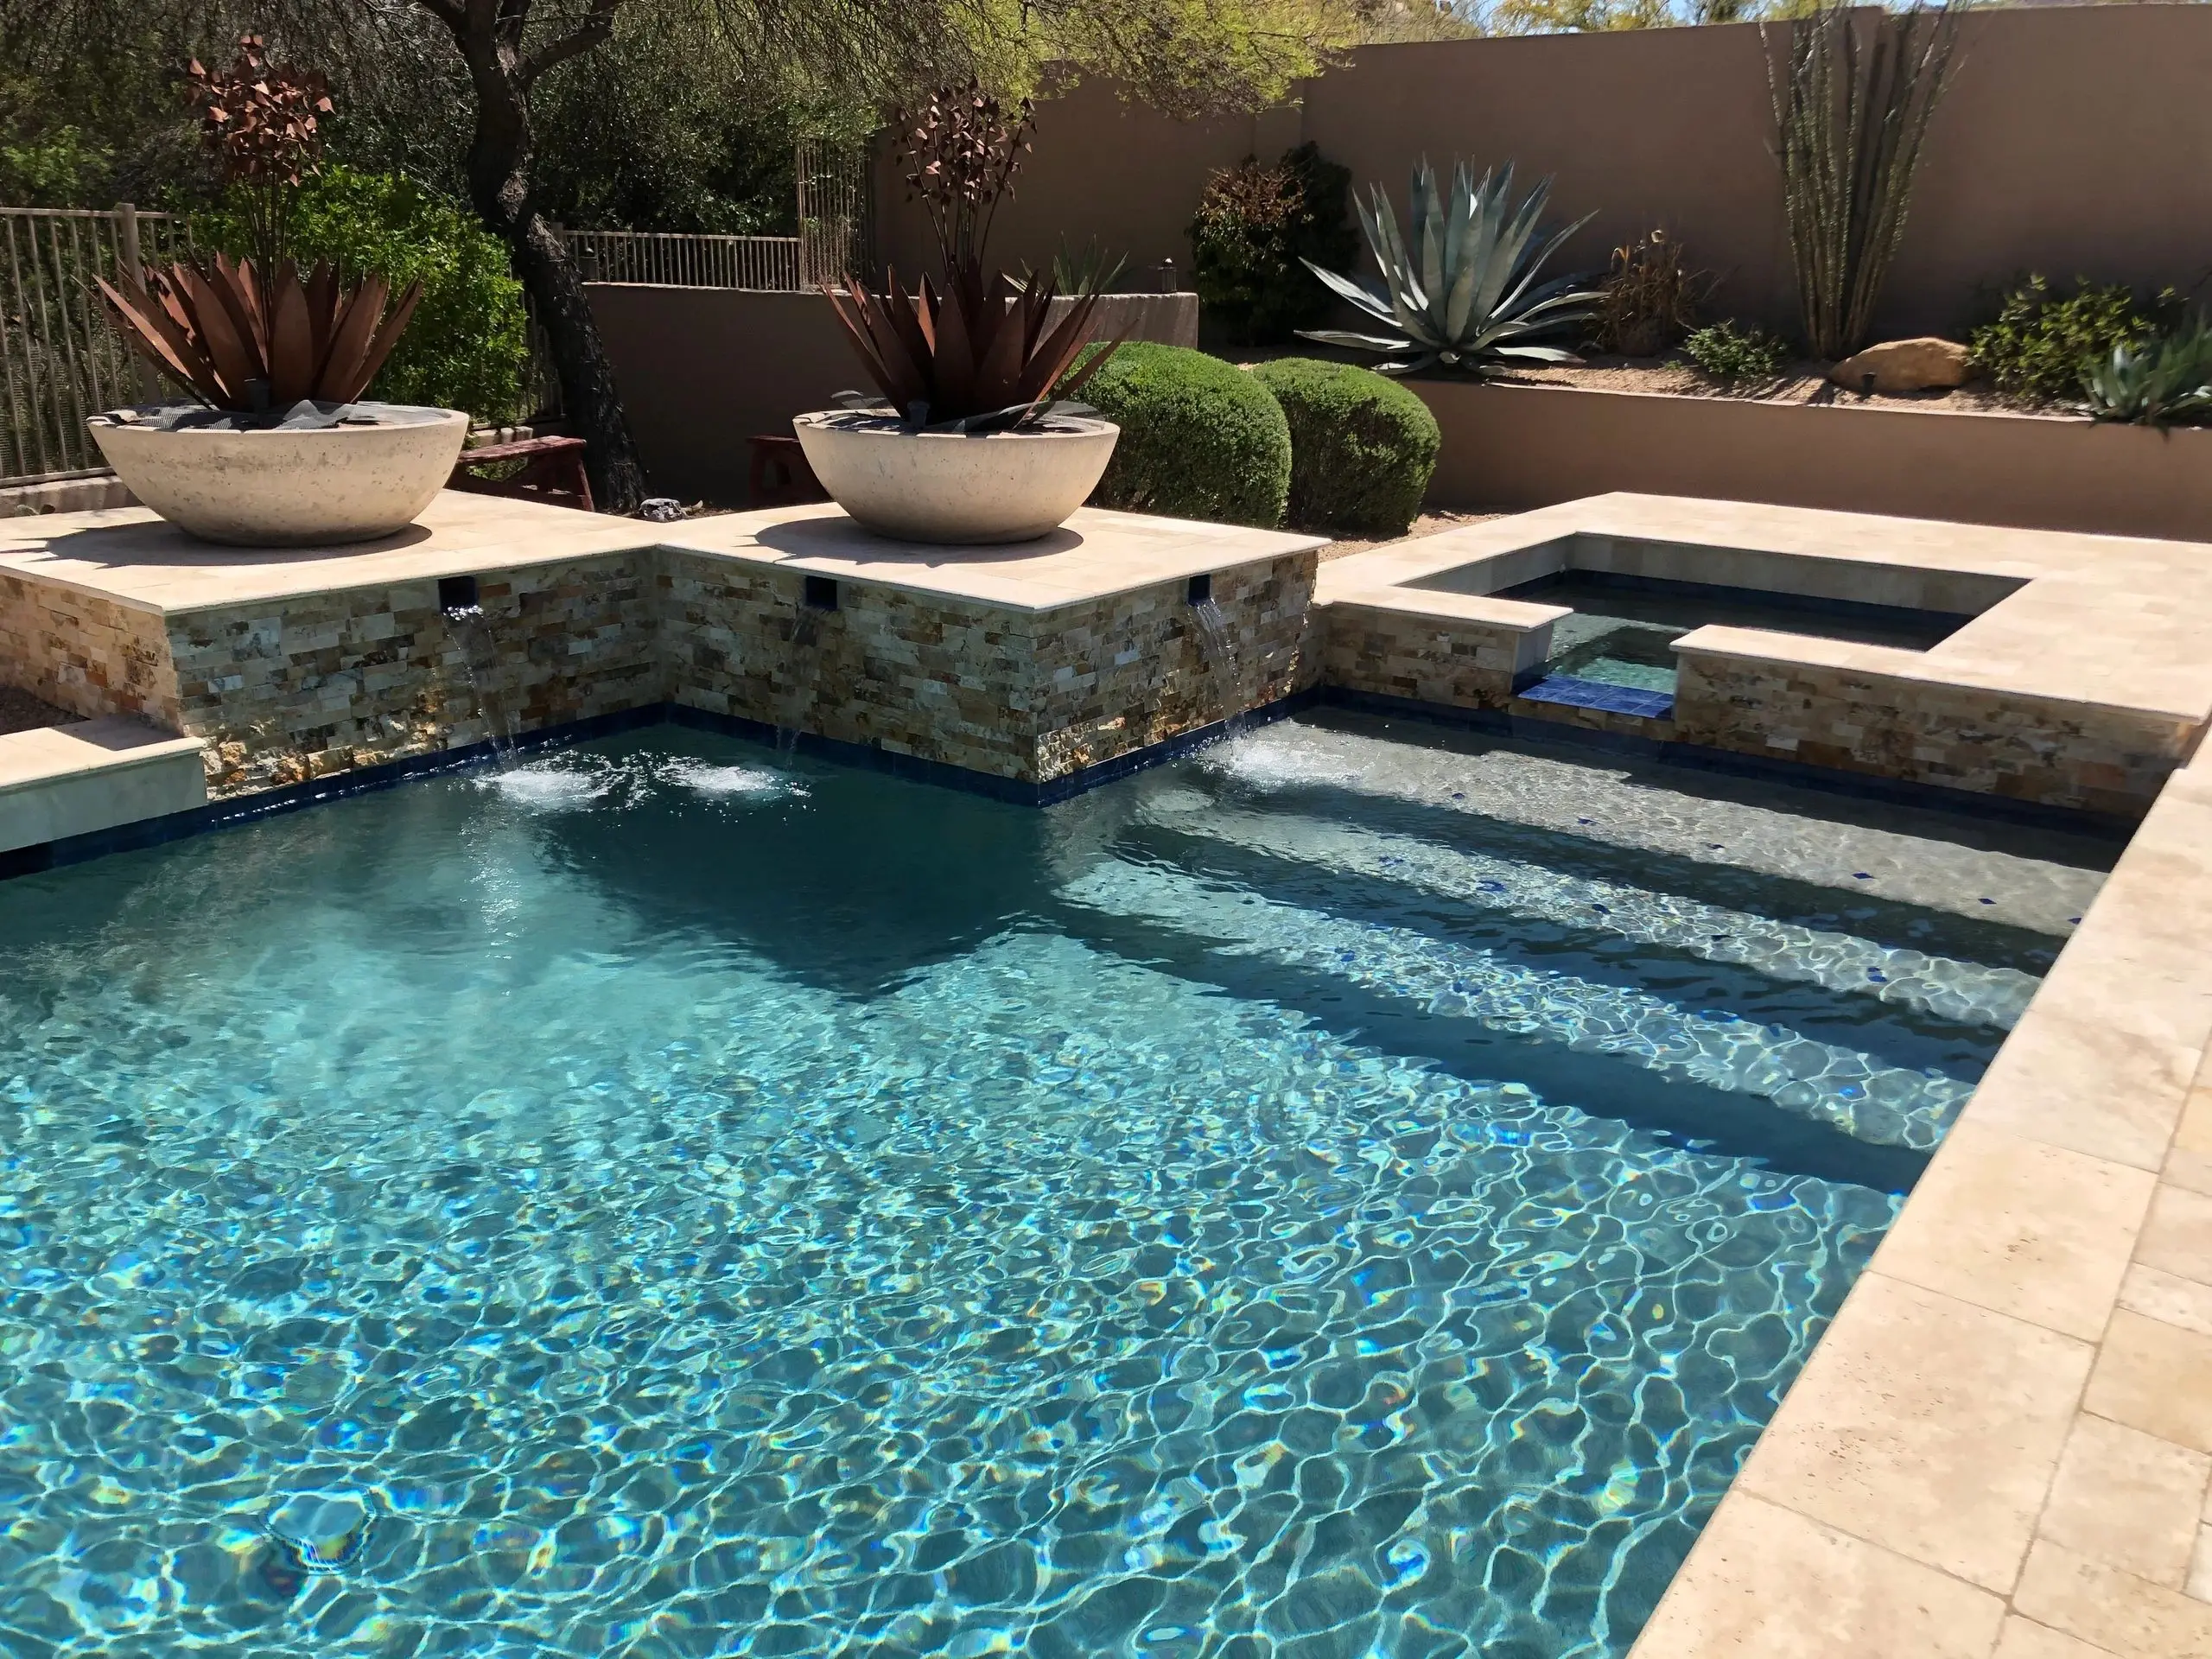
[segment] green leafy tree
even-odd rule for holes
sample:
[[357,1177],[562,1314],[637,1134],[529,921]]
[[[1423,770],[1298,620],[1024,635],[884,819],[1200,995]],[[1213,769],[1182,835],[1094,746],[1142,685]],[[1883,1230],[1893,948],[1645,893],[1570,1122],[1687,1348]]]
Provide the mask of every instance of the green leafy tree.
[[[385,401],[462,409],[484,420],[505,421],[523,415],[529,356],[523,289],[508,268],[506,251],[466,208],[400,175],[365,174],[333,163],[303,182],[291,202],[290,245],[302,265],[327,259],[348,275],[375,271],[399,289],[419,279],[423,294],[406,332],[371,390]],[[196,239],[235,253],[250,246],[242,213],[228,207],[195,219]]]

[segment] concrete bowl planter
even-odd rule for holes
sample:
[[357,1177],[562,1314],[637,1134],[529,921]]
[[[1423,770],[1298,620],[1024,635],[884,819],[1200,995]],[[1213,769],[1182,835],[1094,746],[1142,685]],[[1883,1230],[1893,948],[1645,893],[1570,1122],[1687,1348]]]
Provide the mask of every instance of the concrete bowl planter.
[[855,521],[879,534],[899,540],[944,544],[990,544],[1036,539],[1060,526],[1094,490],[1113,453],[1121,429],[1112,423],[1090,417],[1055,416],[1039,428],[978,435],[911,431],[892,419],[831,411],[798,416],[792,425],[820,484]]
[[456,410],[363,403],[345,406],[349,418],[312,424],[244,426],[195,407],[141,410],[133,422],[97,416],[89,425],[104,456],[138,500],[186,532],[206,541],[238,546],[296,546],[346,543],[386,537],[410,524],[448,481],[466,438],[469,417]]

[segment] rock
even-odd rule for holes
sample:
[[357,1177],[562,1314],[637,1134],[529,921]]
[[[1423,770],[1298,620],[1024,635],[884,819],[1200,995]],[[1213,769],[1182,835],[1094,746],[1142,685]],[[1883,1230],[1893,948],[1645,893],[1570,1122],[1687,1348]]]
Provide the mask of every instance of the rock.
[[1962,385],[1968,373],[1968,350],[1963,344],[1936,337],[1923,337],[1876,344],[1835,365],[1828,372],[1829,381],[1846,390],[1896,394]]

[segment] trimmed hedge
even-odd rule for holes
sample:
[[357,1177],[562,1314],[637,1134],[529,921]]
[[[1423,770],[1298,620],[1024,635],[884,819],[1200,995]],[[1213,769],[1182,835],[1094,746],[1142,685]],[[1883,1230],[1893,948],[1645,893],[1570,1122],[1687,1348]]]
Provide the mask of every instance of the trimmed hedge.
[[[1122,429],[1113,458],[1091,499],[1096,505],[1181,518],[1269,527],[1281,524],[1292,479],[1292,439],[1283,410],[1268,389],[1231,364],[1195,350],[1141,341],[1127,343],[1076,394]],[[1078,361],[1087,361],[1098,347],[1088,347]]]
[[1298,529],[1380,536],[1402,535],[1417,516],[1437,461],[1441,437],[1436,419],[1419,397],[1403,385],[1363,367],[1312,359],[1286,358],[1259,364],[1252,375],[1274,394],[1284,412],[1291,435],[1292,467],[1286,517]]

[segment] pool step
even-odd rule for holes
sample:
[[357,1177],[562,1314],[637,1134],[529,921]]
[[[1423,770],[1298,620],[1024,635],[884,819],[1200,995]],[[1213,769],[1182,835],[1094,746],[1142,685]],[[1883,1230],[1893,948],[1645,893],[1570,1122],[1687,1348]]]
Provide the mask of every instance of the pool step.
[[1841,931],[1777,921],[1742,910],[1552,868],[1534,861],[1450,846],[1427,838],[1282,810],[1262,813],[1217,801],[1193,789],[1157,792],[1144,802],[1140,821],[1198,839],[1327,871],[1359,874],[1407,886],[1483,913],[1535,918],[1662,947],[1704,961],[1746,967],[1768,978],[1810,984],[1853,996],[1866,996],[1959,1024],[2009,1031],[2040,983],[2025,972],[1878,943]]
[[1215,950],[1327,975],[1419,1007],[1435,1018],[1468,1020],[1500,1032],[1616,1057],[1647,1070],[1726,1091],[1751,1095],[1864,1141],[1926,1150],[1933,1147],[1973,1090],[1971,1082],[1885,1064],[1864,1053],[1724,1013],[1686,1010],[1651,994],[1537,969],[1407,928],[1371,925],[1271,900],[1246,889],[1163,868],[1107,860],[1066,884],[1061,893],[1070,903],[1196,936]]

